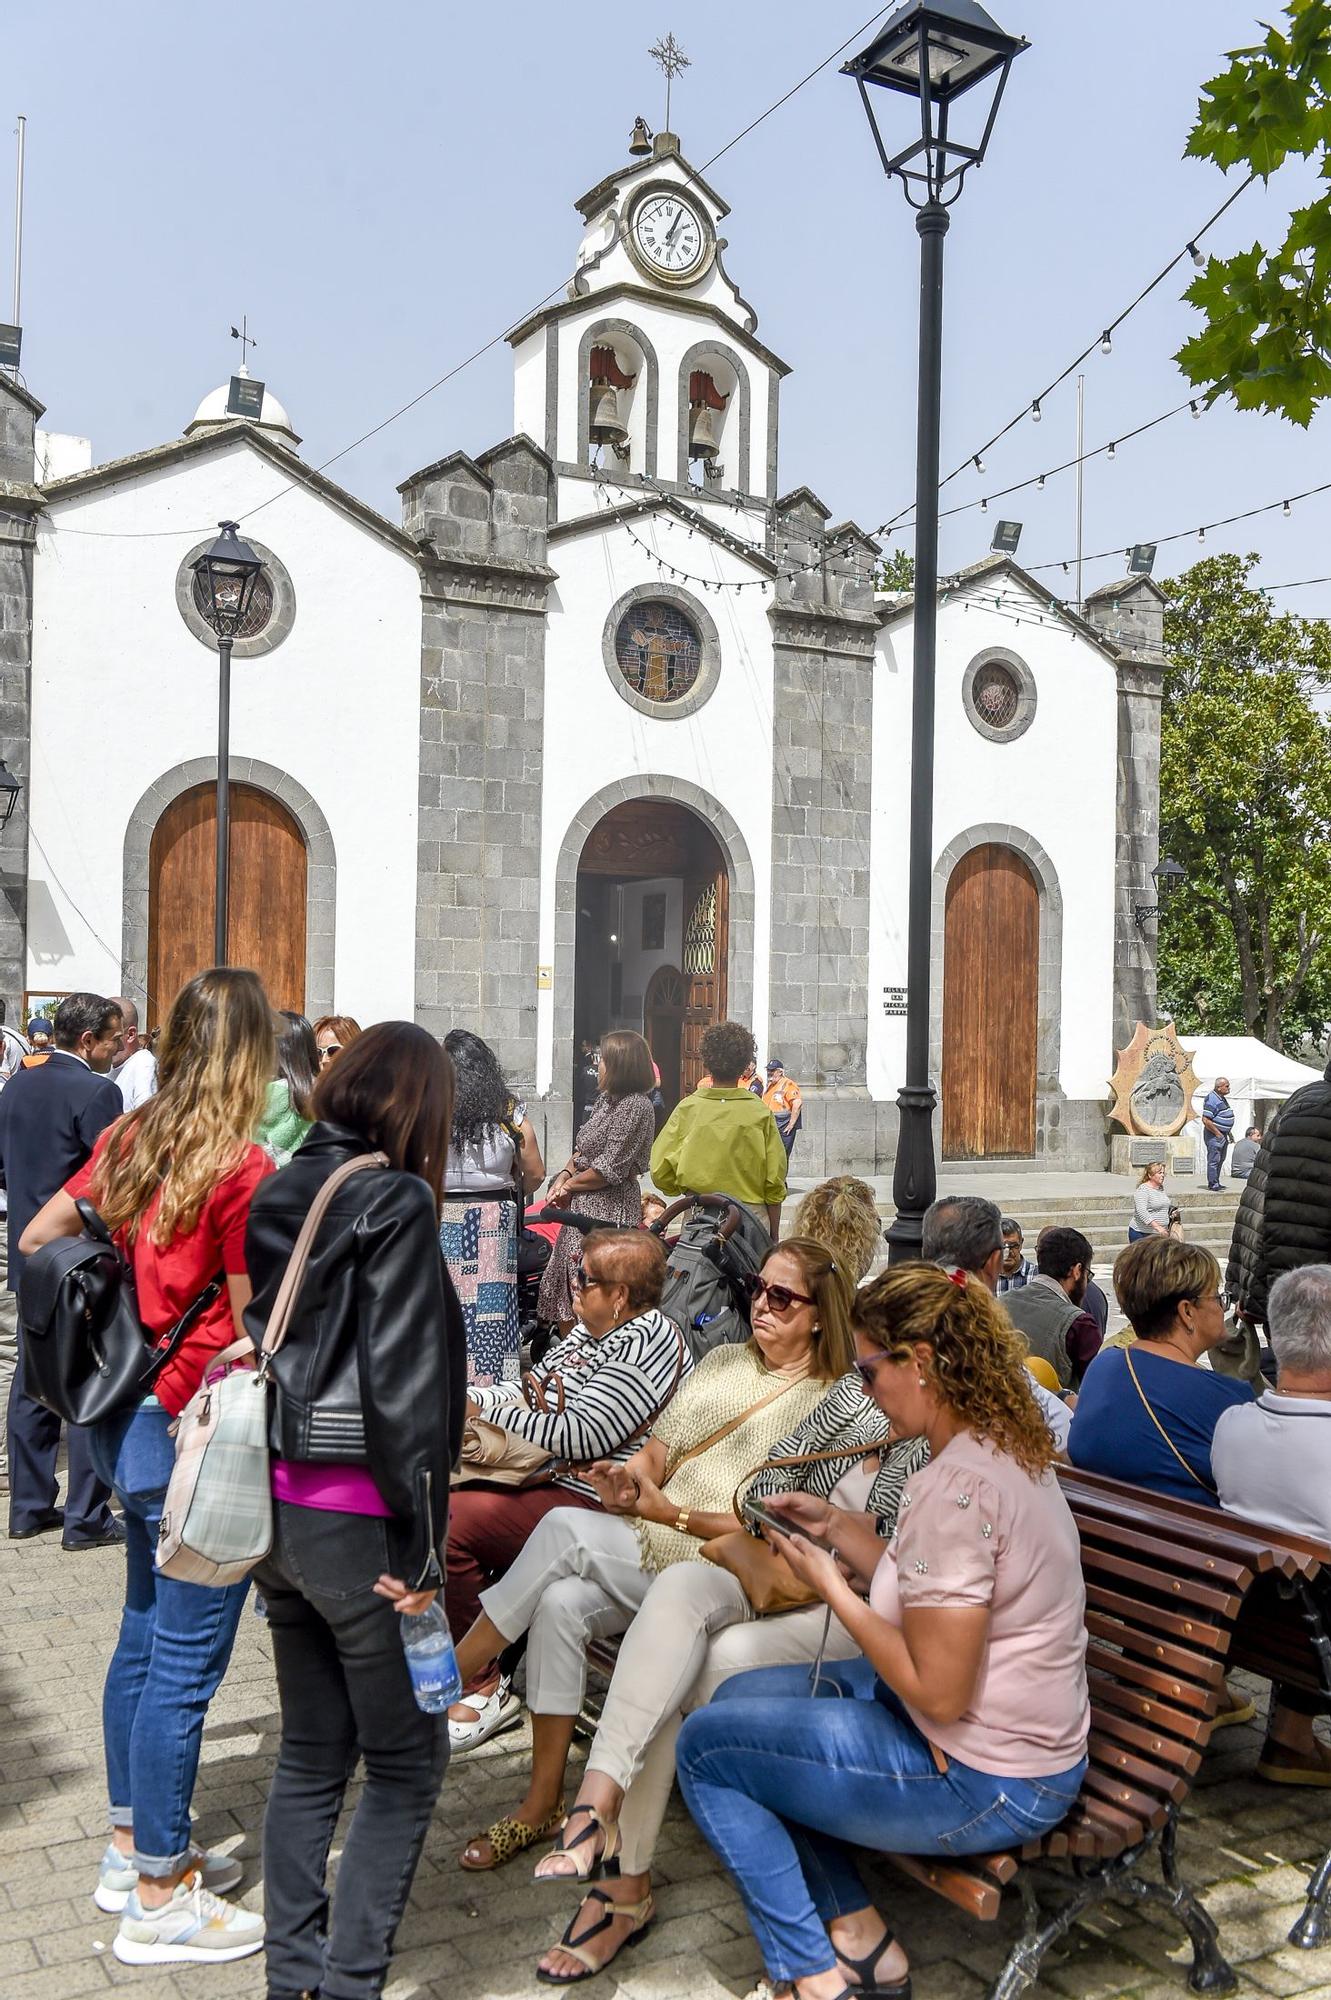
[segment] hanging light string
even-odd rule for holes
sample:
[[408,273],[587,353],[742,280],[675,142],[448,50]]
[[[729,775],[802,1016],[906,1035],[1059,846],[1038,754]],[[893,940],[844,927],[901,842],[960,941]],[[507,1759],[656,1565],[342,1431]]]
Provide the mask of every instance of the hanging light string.
[[[1192,538],[1204,543],[1208,532],[1279,510],[1288,515],[1297,503],[1331,490],[1331,480],[1287,497],[1203,523],[1196,527],[1167,534],[1141,537],[1142,542],[1161,546]],[[1078,558],[1074,556],[1070,558],[1022,566],[1032,573],[1061,567],[1066,573]],[[1122,545],[1084,556],[1080,560],[1090,562],[1123,557]]]
[[[1171,409],[1102,444],[1027,478],[968,503],[960,503],[939,513],[940,520],[978,509],[986,512],[990,504],[1032,487],[1043,488],[1047,480],[1102,456],[1112,458],[1120,447],[1188,411],[1199,417],[1204,413],[1198,399],[1190,398]],[[895,527],[886,525],[879,531],[889,540],[896,534],[905,534],[914,527],[912,520]]]
[[[604,497],[607,509],[617,516],[613,524],[622,527],[630,539],[656,566],[659,573],[668,574],[672,580],[689,583],[706,592],[757,590],[764,595],[768,593],[771,580],[767,578],[733,581],[696,575],[662,555],[658,547],[648,543],[633,528],[631,515],[654,515],[668,504],[663,496],[654,494],[649,497],[628,492],[606,476],[602,468],[593,466],[598,512],[602,512],[601,502]],[[747,553],[758,554],[771,561],[759,544],[747,544],[730,552],[742,558]],[[677,524],[685,530],[690,541],[696,532],[692,525],[682,521]],[[719,530],[729,540],[742,543],[744,538]],[[611,487],[622,496],[618,506],[611,497]],[[664,525],[670,530],[675,526],[667,511]]]
[[[308,472],[319,474],[391,426],[502,343],[513,330],[565,294],[568,282],[565,278],[549,292],[411,398]],[[879,8],[840,44],[693,171],[700,177],[820,74],[890,11],[890,5]],[[215,523],[203,527],[139,531],[78,529],[62,524],[47,523],[53,531],[98,538],[125,540],[175,538],[196,539],[215,532]],[[270,496],[238,516],[242,524],[298,487],[313,490],[307,471],[298,472]],[[618,222],[613,240],[605,246],[607,252],[627,240],[628,217]]]
[[[1118,313],[1072,361],[984,443],[966,455],[940,482],[940,491],[969,468],[983,471],[983,456],[1022,422],[1041,419],[1043,403],[1096,351],[1108,354],[1112,349],[1112,336],[1137,309],[1165,280],[1186,257],[1204,266],[1199,244],[1258,176],[1251,172],[1247,177],[1122,311]],[[884,533],[914,509],[913,500],[892,515],[874,531],[875,535]]]

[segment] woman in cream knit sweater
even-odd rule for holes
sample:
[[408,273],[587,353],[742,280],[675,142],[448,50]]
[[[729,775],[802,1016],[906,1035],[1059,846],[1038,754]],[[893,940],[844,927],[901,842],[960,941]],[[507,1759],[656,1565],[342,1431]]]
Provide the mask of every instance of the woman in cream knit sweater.
[[[828,1490],[851,1463],[886,1440],[886,1426],[850,1372],[849,1304],[854,1289],[823,1245],[792,1238],[768,1254],[754,1298],[750,1343],[720,1348],[704,1358],[665,1410],[648,1442],[623,1466],[594,1466],[585,1474],[600,1492],[604,1514],[557,1507],[543,1519],[504,1578],[480,1597],[484,1613],[457,1646],[461,1674],[528,1632],[527,1697],[533,1720],[532,1769],[527,1794],[516,1811],[467,1844],[462,1867],[491,1869],[562,1826],[564,1770],[586,1684],[587,1637],[626,1633],[592,1754],[624,1786],[656,1731],[678,1709],[712,1633],[753,1615],[737,1578],[701,1558],[704,1541],[736,1529],[735,1492],[769,1465],[762,1483]],[[556,1851],[568,1872],[595,1880],[614,1855],[619,1830],[583,1805],[570,1818],[568,1836]],[[835,1450],[802,1468],[770,1468],[769,1460]]]

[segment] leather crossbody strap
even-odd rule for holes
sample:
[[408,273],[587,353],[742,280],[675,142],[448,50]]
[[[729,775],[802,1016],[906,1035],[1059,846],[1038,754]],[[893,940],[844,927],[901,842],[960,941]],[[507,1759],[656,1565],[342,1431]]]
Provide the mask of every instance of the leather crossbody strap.
[[1174,1457],[1193,1481],[1215,1498],[1218,1489],[1199,1475],[1179,1451],[1159,1420],[1138,1379],[1130,1349],[1125,1347],[1124,1352],[1129,1373],[1143,1405],[1152,1423]]
[[810,1453],[767,1458],[743,1475],[737,1484],[732,1499],[732,1511],[738,1519],[742,1519],[740,1496],[741,1489],[760,1473],[772,1469],[788,1469],[837,1460],[857,1461],[882,1451],[884,1447],[881,1442],[862,1445],[827,1448]]
[[389,1163],[388,1157],[380,1151],[354,1157],[336,1168],[318,1191],[302,1224],[281,1282],[264,1334],[260,1351],[259,1374],[263,1377],[269,1362],[282,1345],[309,1259],[316,1233],[333,1199],[342,1186],[355,1175],[370,1168],[387,1168]]
[[785,1383],[751,1405],[696,1444],[668,1463],[665,1479],[672,1477],[685,1462],[700,1455],[729,1436],[752,1417],[787,1393],[807,1377],[798,1377]]

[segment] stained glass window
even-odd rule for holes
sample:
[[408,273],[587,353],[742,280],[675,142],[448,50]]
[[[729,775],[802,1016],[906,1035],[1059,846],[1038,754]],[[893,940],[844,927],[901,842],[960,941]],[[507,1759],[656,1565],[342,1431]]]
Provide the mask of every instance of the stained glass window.
[[972,699],[977,714],[983,722],[996,729],[1007,728],[1016,717],[1020,692],[1016,678],[1006,666],[997,662],[989,662],[980,669],[973,682]]
[[645,699],[666,703],[679,699],[692,689],[702,666],[702,648],[699,633],[686,614],[672,603],[649,601],[633,605],[620,621],[615,638],[615,658],[627,684]]

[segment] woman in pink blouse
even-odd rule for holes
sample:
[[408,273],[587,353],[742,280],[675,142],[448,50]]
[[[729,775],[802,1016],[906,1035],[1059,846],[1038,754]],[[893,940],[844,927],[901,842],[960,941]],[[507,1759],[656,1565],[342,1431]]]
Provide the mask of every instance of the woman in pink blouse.
[[1016,1847],[1053,1829],[1075,1801],[1085,1769],[1089,1720],[1083,1590],[1077,1530],[1050,1467],[1055,1446],[1027,1384],[1021,1340],[981,1283],[923,1263],[899,1265],[859,1293],[852,1318],[862,1379],[899,1436],[924,1435],[932,1456],[903,1493],[896,1532],[885,1551],[871,1521],[804,1494],[771,1499],[793,1532],[770,1537],[861,1646],[864,1657],[823,1669],[816,1692],[844,1698],[811,1702],[808,1670],[784,1666],[738,1675],[683,1726],[677,1754],[681,1789],[700,1829],[736,1877],[771,1981],[790,1985],[801,2000],[909,2000],[908,1959],[867,1898],[851,1851],[856,1847],[942,1857]]

